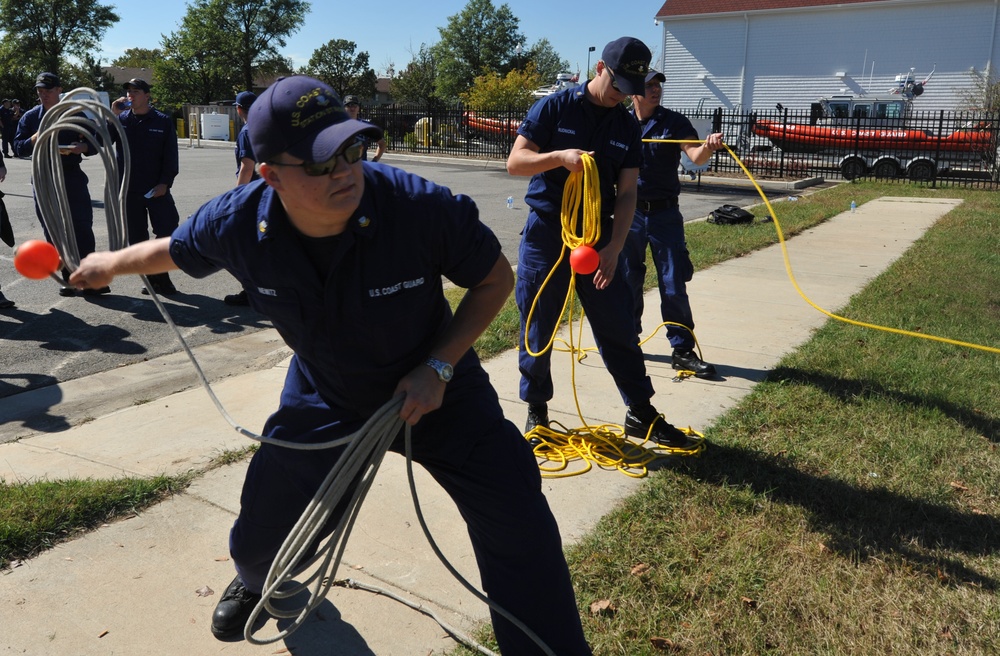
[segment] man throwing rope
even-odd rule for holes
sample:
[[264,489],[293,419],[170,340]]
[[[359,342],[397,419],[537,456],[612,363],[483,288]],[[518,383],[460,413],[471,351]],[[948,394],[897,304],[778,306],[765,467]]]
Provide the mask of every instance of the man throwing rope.
[[579,86],[548,95],[534,104],[520,126],[506,165],[510,175],[532,176],[525,200],[530,210],[520,243],[516,295],[521,317],[519,364],[521,373],[520,398],[529,404],[525,433],[549,423],[547,403],[553,394],[549,349],[539,353],[557,326],[569,283],[570,267],[565,257],[542,290],[543,283],[556,264],[563,249],[560,214],[565,183],[571,173],[582,171],[584,154],[594,158],[599,174],[601,209],[601,238],[595,245],[601,261],[593,276],[577,276],[576,288],[606,366],[628,408],[623,426],[627,435],[681,449],[693,444],[686,434],[664,420],[649,401],[654,393],[633,323],[633,298],[624,277],[616,274],[636,204],[636,189],[641,157],[641,139],[638,125],[621,104],[627,94],[642,93],[651,57],[649,49],[638,39],[624,36],[606,45],[596,67],[596,77]]
[[[380,138],[378,127],[348,118],[333,88],[310,77],[280,78],[256,100],[250,112],[250,137],[262,179],[236,188],[207,203],[169,237],[86,258],[70,280],[79,289],[108,284],[114,275],[156,273],[178,268],[198,278],[226,268],[248,291],[251,306],[268,317],[294,352],[278,408],[263,427],[266,437],[295,442],[323,442],[353,433],[391,397],[405,395],[399,416],[412,427],[413,455],[449,493],[465,518],[488,597],[533,629],[555,654],[588,654],[556,523],[541,491],[541,478],[536,462],[516,427],[503,417],[496,393],[471,346],[497,313],[513,286],[510,266],[492,232],[480,222],[474,201],[396,168],[361,161],[362,137]],[[215,609],[211,631],[220,638],[239,634],[257,602],[268,570],[283,541],[344,449],[306,452],[263,444],[248,467],[239,515],[230,533],[230,550],[238,573]],[[509,621],[494,612],[493,626],[502,651],[508,654],[540,654],[542,650]],[[469,290],[453,315],[442,292],[442,276]]]

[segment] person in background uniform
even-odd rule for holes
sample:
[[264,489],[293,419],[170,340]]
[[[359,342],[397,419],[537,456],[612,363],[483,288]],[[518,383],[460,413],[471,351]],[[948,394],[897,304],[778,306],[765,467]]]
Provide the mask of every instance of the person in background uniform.
[[[242,185],[259,178],[255,168],[256,162],[249,137],[248,122],[248,113],[257,96],[252,91],[243,91],[237,95],[235,105],[238,116],[243,121],[243,125],[237,136],[235,151],[237,165],[236,186]],[[246,290],[242,290],[237,293],[224,296],[224,304],[232,306],[248,306],[249,302]]]
[[[665,329],[672,348],[672,365],[674,369],[693,371],[697,378],[713,378],[716,374],[716,368],[695,354],[694,323],[686,286],[693,274],[693,267],[685,241],[683,217],[679,209],[678,196],[681,190],[678,172],[682,150],[697,167],[707,162],[715,152],[723,147],[721,133],[715,133],[708,136],[704,144],[648,142],[642,144],[643,164],[639,173],[637,207],[623,253],[623,272],[632,290],[635,303],[635,331],[640,334],[643,309],[643,287],[646,270],[646,246],[651,249],[660,295],[660,310],[662,321],[670,322]],[[644,92],[632,95],[634,116],[639,122],[643,139],[682,140],[698,140],[698,135],[692,124],[684,115],[660,105],[664,74],[651,69],[646,77]]]
[[[525,345],[525,328],[529,327],[528,343],[535,352],[541,350],[555,330],[568,288],[570,273],[569,261],[564,259],[539,297],[539,290],[562,253],[561,208],[564,186],[571,172],[583,171],[583,154],[592,156],[599,172],[601,199],[601,238],[595,246],[601,258],[594,276],[576,276],[576,288],[605,364],[628,407],[623,428],[628,436],[650,439],[673,448],[691,445],[687,435],[664,420],[649,401],[654,393],[633,324],[633,301],[625,279],[616,273],[635,208],[636,186],[641,158],[639,127],[621,104],[626,95],[642,92],[652,53],[640,40],[625,36],[606,45],[596,67],[596,77],[583,84],[548,95],[534,104],[522,122],[506,164],[509,174],[531,176],[525,200],[530,209],[520,244],[516,293],[516,300],[521,316],[519,366],[521,373],[520,398],[529,404],[525,433],[537,425],[548,426],[548,403],[553,393],[549,351],[533,357]],[[537,296],[537,302],[528,327],[528,315]]]
[[[95,250],[95,238],[93,230],[93,211],[88,186],[88,178],[81,168],[82,156],[95,154],[93,147],[74,130],[61,130],[57,138],[60,146],[59,150],[74,235],[81,259]],[[43,115],[59,102],[62,86],[59,77],[49,71],[37,75],[35,87],[40,103],[26,112],[21,116],[13,142],[13,149],[16,157],[31,158]],[[110,288],[106,286],[86,289],[84,295],[97,295],[110,293]],[[47,242],[52,240],[43,221],[38,203],[35,196],[35,210],[43,229]],[[69,285],[63,285],[58,293],[63,296],[76,296],[77,289]],[[63,269],[63,280],[68,278],[70,271]]]
[[[157,238],[169,236],[179,224],[179,214],[170,189],[179,171],[178,144],[173,120],[166,114],[151,107],[150,85],[144,79],[134,78],[122,85],[130,106],[118,115],[128,143],[131,165],[129,184],[126,194],[127,235],[130,245],[149,240],[149,225]],[[178,293],[167,272],[147,277],[156,294],[169,296]],[[124,153],[118,143],[118,154],[120,163]],[[148,294],[148,289],[142,288],[142,294]],[[117,131],[112,131],[113,137],[117,138]]]
[[[10,309],[15,307],[15,302],[9,299],[0,291],[0,309]],[[7,171],[3,157],[4,156],[0,156],[0,182],[5,181]],[[9,234],[5,239],[10,236]]]
[[[271,320],[293,352],[278,410],[266,422],[263,434],[282,441],[323,442],[354,433],[393,396],[404,396],[399,417],[412,427],[413,456],[452,497],[467,524],[484,588],[491,599],[534,630],[555,654],[570,656],[592,653],[585,640],[556,522],[543,494],[537,462],[516,427],[504,418],[496,393],[471,346],[501,308],[513,285],[511,269],[494,234],[481,221],[473,200],[393,167],[361,161],[361,135],[378,140],[379,128],[349,118],[331,86],[307,76],[281,78],[261,94],[250,110],[249,131],[262,179],[234,189],[205,204],[168,238],[88,257],[70,280],[81,288],[108,284],[114,275],[150,273],[179,268],[198,278],[225,268],[247,288],[252,306]],[[230,549],[237,573],[215,609],[211,629],[217,637],[238,636],[258,600],[273,557],[343,450],[304,451],[262,444],[248,467],[239,513],[230,535]],[[532,656],[543,652],[506,618],[493,614],[495,635],[503,653]],[[443,293],[442,275],[468,291],[453,315]],[[399,333],[396,320],[404,318],[409,329]],[[327,534],[341,519],[334,515],[327,527]]]
[[[357,96],[353,95],[347,95],[344,99],[344,107],[349,117],[354,120],[359,120],[363,122],[371,124],[370,122],[359,118],[360,104]],[[375,141],[376,149],[371,161],[376,162],[380,161],[386,150],[386,143],[382,135]],[[371,141],[366,137],[362,137],[364,144],[364,151],[361,159],[368,160],[368,151]]]
[[10,157],[10,146],[13,140],[17,124],[12,106],[12,100],[4,98],[2,102],[2,106],[0,106],[0,131],[2,131],[2,153],[4,157]]

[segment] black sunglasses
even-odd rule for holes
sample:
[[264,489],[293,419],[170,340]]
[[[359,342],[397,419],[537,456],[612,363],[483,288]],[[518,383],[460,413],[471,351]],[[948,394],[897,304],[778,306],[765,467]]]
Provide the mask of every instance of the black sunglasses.
[[334,153],[332,157],[324,162],[309,162],[297,163],[269,162],[270,165],[279,166],[301,167],[307,176],[314,177],[325,176],[329,175],[335,170],[338,158],[343,157],[347,164],[351,165],[359,161],[363,156],[365,145],[362,140],[358,140]]
[[605,63],[605,69],[608,73],[611,81],[611,85],[613,89],[622,93],[621,89],[617,85],[615,76],[611,68]]

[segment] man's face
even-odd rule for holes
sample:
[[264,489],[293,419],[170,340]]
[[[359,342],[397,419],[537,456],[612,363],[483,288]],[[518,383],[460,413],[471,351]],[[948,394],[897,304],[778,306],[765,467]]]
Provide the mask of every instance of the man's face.
[[356,103],[351,103],[344,106],[346,112],[351,119],[357,119],[359,114],[359,105]]
[[633,96],[633,101],[642,109],[650,109],[654,108],[660,104],[662,92],[662,84],[655,79],[645,83],[645,94],[642,96]]
[[264,177],[280,196],[283,204],[291,217],[307,217],[308,226],[296,225],[308,235],[314,229],[319,233],[332,222],[340,225],[351,216],[360,204],[364,189],[364,177],[361,159],[349,165],[342,154],[338,154],[334,170],[328,174],[310,177],[300,165],[304,161],[285,153],[274,159]]
[[51,109],[57,103],[62,92],[62,87],[54,87],[50,89],[39,87],[36,89],[38,97],[42,105],[45,110]]
[[133,86],[129,86],[126,90],[126,96],[131,103],[132,110],[136,113],[142,113],[145,109],[149,107],[150,93]]
[[597,73],[596,84],[591,90],[599,105],[606,107],[612,107],[622,102],[626,96],[617,86],[613,71],[601,60],[599,60],[596,69]]

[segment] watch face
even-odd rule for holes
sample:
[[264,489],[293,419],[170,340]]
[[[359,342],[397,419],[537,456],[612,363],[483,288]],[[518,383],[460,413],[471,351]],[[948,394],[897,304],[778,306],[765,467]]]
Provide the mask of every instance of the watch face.
[[453,368],[450,364],[444,364],[439,371],[439,377],[445,382],[449,382],[452,378],[454,373]]

